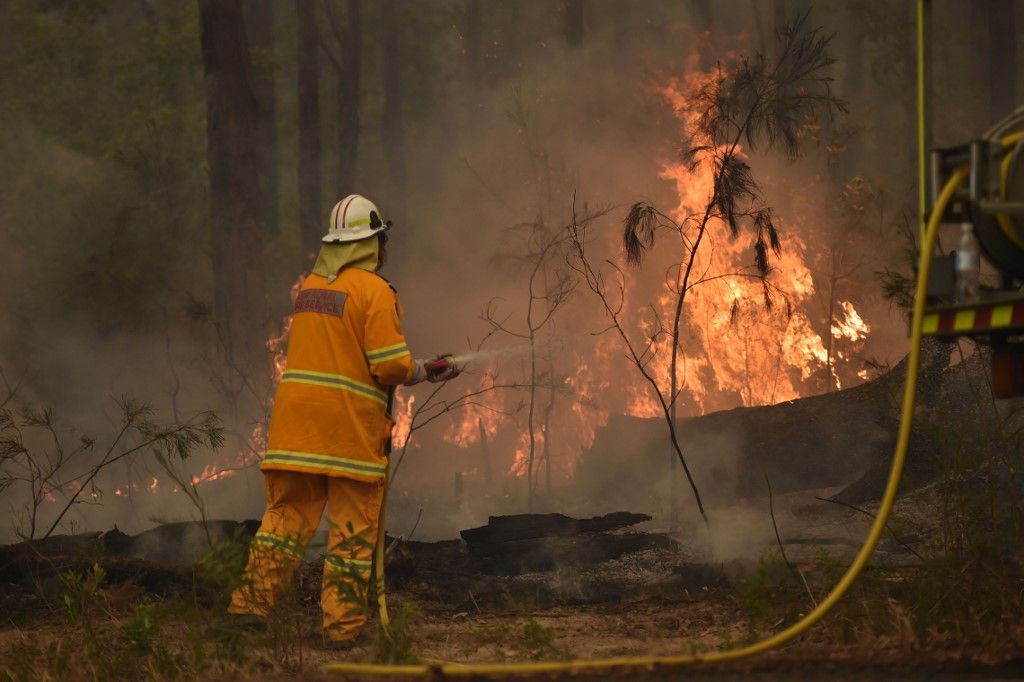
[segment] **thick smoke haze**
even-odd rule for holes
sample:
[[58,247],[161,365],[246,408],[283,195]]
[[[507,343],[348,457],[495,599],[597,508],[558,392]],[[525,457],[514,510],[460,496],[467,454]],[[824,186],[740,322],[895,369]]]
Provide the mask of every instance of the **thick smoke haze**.
[[[583,45],[566,46],[560,2],[483,3],[479,64],[467,63],[463,3],[403,4],[399,41],[404,52],[404,159],[389,158],[383,132],[384,96],[378,76],[386,45],[366,37],[356,186],[336,188],[334,75],[321,55],[324,172],[322,217],[344,195],[355,191],[375,200],[394,223],[385,274],[399,290],[409,345],[418,358],[440,353],[522,346],[523,339],[491,331],[480,315],[489,308],[510,328],[522,331],[528,294],[525,236],[532,224],[558,231],[577,214],[600,213],[590,229],[594,259],[620,261],[621,223],[630,205],[644,200],[669,213],[679,205],[679,187],[664,174],[682,149],[681,123],[662,90],[674,80],[777,47],[769,3],[586,2]],[[122,395],[152,404],[158,421],[185,421],[206,410],[216,411],[226,428],[226,444],[216,452],[200,452],[179,467],[186,479],[212,467],[243,467],[232,475],[197,485],[205,507],[198,510],[145,451],[110,467],[95,480],[96,496],[67,516],[61,530],[145,530],[156,523],[199,518],[259,518],[265,499],[250,443],[269,413],[273,384],[270,364],[233,364],[207,317],[212,298],[201,68],[198,43],[166,37],[197,36],[195,9],[166,9],[163,29],[137,28],[133,8],[117,3],[99,22],[133,45],[169,45],[152,67],[183,107],[159,112],[165,125],[131,140],[115,129],[118,155],[101,148],[104,124],[90,107],[79,125],[93,137],[84,141],[49,107],[70,106],[105,93],[73,92],[51,103],[29,92],[29,70],[5,77],[3,93],[21,93],[1,107],[0,182],[0,368],[17,393],[13,406],[53,406],[58,434],[72,444],[84,433],[99,439],[75,471],[100,456],[118,430]],[[871,331],[844,358],[843,388],[860,383],[902,358],[905,330],[902,314],[881,297],[876,271],[906,268],[900,229],[915,224],[912,15],[904,3],[794,3],[791,12],[813,9],[809,21],[832,33],[833,88],[850,109],[830,122],[808,122],[796,160],[772,151],[746,150],[784,239],[797,238],[817,292],[800,305],[814,334],[827,340],[830,278],[834,300],[850,301]],[[681,475],[663,442],[664,477],[601,497],[597,482],[649,455],[613,427],[647,389],[612,338],[597,334],[608,325],[594,296],[580,285],[540,344],[561,383],[551,422],[551,489],[540,465],[536,510],[593,515],[621,509],[654,514],[658,528],[698,522]],[[526,483],[515,463],[527,428],[523,389],[486,395],[414,432],[390,497],[389,533],[447,539],[495,514],[526,512]],[[274,4],[280,224],[264,250],[271,325],[267,337],[279,335],[289,308],[288,290],[309,264],[299,245],[296,183],[295,18],[290,4]],[[721,559],[740,557],[773,541],[761,499],[746,505],[734,482],[743,469],[744,435],[720,433],[691,464],[706,484],[719,534],[713,552]],[[489,380],[528,384],[528,351],[479,357],[444,391],[453,398]],[[642,271],[629,273],[629,319],[638,326],[648,305],[657,301],[675,256],[666,241],[656,247]],[[712,390],[703,403],[681,403],[680,417],[774,401]],[[17,65],[31,46],[13,39],[25,19],[14,9],[2,9],[8,62]],[[0,540],[12,540],[23,525],[26,496],[14,485],[3,493],[12,521],[0,530]],[[126,108],[156,96],[124,78],[113,102]],[[935,66],[936,97],[950,98],[948,84],[969,75]],[[800,396],[826,391],[828,381],[819,375],[798,379]],[[425,401],[432,386],[401,390],[399,405]],[[50,434],[26,429],[30,446],[51,453]],[[575,477],[593,441],[595,450],[621,453],[591,462]],[[935,139],[950,137],[959,120],[936,122]],[[935,2],[936,12],[949,17],[965,11],[952,2]],[[64,506],[58,493],[41,507],[44,518]],[[400,195],[393,180],[397,164],[404,167],[406,190]],[[163,166],[187,169],[183,177],[161,176]]]

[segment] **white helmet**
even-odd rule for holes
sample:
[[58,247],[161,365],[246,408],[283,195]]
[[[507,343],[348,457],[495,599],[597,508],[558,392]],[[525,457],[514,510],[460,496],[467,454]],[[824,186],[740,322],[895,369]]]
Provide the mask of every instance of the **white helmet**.
[[322,238],[323,242],[334,243],[355,241],[367,238],[390,229],[391,221],[383,221],[375,204],[360,195],[352,194],[337,203],[331,213],[329,232]]

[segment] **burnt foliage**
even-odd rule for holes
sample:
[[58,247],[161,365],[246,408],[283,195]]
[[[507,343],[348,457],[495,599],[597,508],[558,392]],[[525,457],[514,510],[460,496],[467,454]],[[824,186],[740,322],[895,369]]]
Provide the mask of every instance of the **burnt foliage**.
[[623,242],[628,263],[637,266],[641,265],[644,252],[653,245],[656,231],[660,223],[658,210],[649,204],[640,202],[632,206],[624,222]]
[[798,15],[787,24],[779,36],[779,57],[773,61],[759,52],[752,58],[744,58],[732,69],[720,69],[720,74],[700,91],[700,129],[711,142],[721,145],[741,140],[751,149],[772,149],[780,147],[791,157],[797,156],[804,126],[823,115],[829,117],[840,111],[845,111],[845,105],[831,91],[832,78],[826,72],[835,61],[827,52],[834,34],[825,34],[820,27],[809,27],[809,11]]
[[[730,65],[718,65],[716,73],[692,94],[688,106],[696,123],[686,134],[677,157],[691,173],[704,166],[713,174],[713,188],[705,210],[678,223],[646,203],[633,204],[624,221],[623,242],[628,264],[639,266],[647,249],[653,247],[658,229],[669,228],[683,236],[684,258],[689,257],[712,219],[720,219],[734,238],[745,224],[755,231],[753,263],[762,279],[771,272],[770,255],[782,249],[774,215],[753,175],[744,149],[768,151],[780,148],[792,159],[797,156],[804,131],[816,121],[846,110],[843,102],[833,95],[827,70],[835,61],[827,52],[833,36],[809,25],[809,12],[797,15],[780,34],[776,60],[759,53]],[[772,304],[766,287],[765,305]]]

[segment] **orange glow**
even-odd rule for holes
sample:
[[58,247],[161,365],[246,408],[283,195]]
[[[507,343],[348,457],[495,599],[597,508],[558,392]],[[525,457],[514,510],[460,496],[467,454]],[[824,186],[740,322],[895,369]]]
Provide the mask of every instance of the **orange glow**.
[[[781,253],[772,255],[772,271],[768,276],[773,308],[765,308],[763,285],[752,266],[756,233],[742,227],[735,238],[720,219],[712,217],[709,222],[690,276],[680,328],[680,346],[676,375],[680,396],[676,407],[682,413],[701,414],[710,409],[771,404],[797,398],[813,389],[801,385],[826,366],[828,354],[824,340],[813,328],[809,310],[815,295],[815,285],[799,223],[783,227],[780,237]],[[674,182],[679,203],[668,214],[685,227],[687,240],[694,241],[714,188],[713,153],[697,154],[693,166],[675,161],[665,161],[659,177]],[[696,89],[711,86],[713,74],[706,73],[677,78],[658,91],[673,108],[681,126],[682,138],[700,143],[703,137],[697,126],[696,113],[688,107]],[[646,339],[662,331],[660,339],[654,344],[649,370],[668,399],[671,368],[671,339],[663,330],[655,329],[652,315],[638,307],[631,312]],[[842,301],[831,331],[836,338],[862,342],[870,330],[849,301]],[[630,386],[626,413],[638,417],[662,416],[663,410],[648,384],[637,382]],[[672,325],[677,297],[676,292],[664,291],[655,306],[663,327]],[[673,245],[686,258],[689,249]],[[741,147],[735,152],[746,161]],[[837,353],[832,362],[845,358]],[[680,278],[686,262],[678,269]]]
[[831,333],[835,339],[845,339],[852,342],[856,342],[865,339],[870,331],[870,327],[861,317],[850,302],[846,301],[839,301],[842,319],[837,316],[832,320]]
[[400,448],[404,447],[409,438],[416,396],[411,394],[406,397],[406,391],[396,391],[395,396],[393,439],[393,444],[395,448]]
[[236,469],[221,468],[213,465],[206,465],[200,474],[192,476],[191,481],[192,485],[198,485],[224,479],[237,473]]
[[[196,486],[233,476],[240,470],[258,463],[261,459],[266,446],[266,425],[261,422],[253,427],[246,441],[246,448],[236,454],[228,466],[206,465],[200,473],[191,477],[191,484]],[[271,389],[268,395],[266,406],[268,413],[273,401],[273,395],[286,368],[288,341],[293,317],[289,314],[282,319],[280,332],[266,340],[265,346],[271,355]],[[307,275],[301,273],[290,288],[290,297],[293,304]],[[155,478],[150,490],[156,490]]]
[[[505,420],[507,409],[504,404],[504,397],[497,391],[488,391],[467,400],[464,407],[452,412],[452,422],[443,437],[443,441],[466,449],[480,440],[480,423],[488,438],[495,436],[499,427]],[[494,377],[497,369],[492,359],[477,387],[468,387],[464,389],[466,394],[494,385]]]

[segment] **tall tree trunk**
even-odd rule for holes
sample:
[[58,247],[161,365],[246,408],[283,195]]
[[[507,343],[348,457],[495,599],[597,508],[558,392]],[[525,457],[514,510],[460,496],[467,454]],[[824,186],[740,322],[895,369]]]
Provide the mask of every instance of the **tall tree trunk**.
[[299,221],[304,255],[316,254],[327,221],[321,216],[322,207],[321,188],[321,162],[318,45],[316,22],[315,0],[296,0],[298,26],[298,70],[297,79],[298,101],[298,185]]
[[[970,3],[970,38],[968,44],[974,47],[970,50],[971,60],[971,93],[987,93],[989,89],[988,76],[988,68],[989,64],[988,53],[991,47],[988,34],[989,2],[983,3]],[[970,97],[970,103],[975,135],[979,134],[993,123],[989,118],[989,107],[988,98],[983,96]]]
[[989,0],[985,2],[971,3],[971,44],[974,58],[973,69],[974,92],[984,95],[974,98],[974,117],[976,133],[979,134],[1010,113],[1016,105],[1016,90],[1015,67],[1016,61],[1014,5],[1012,0]]
[[469,82],[476,87],[482,82],[481,43],[481,0],[467,0],[465,15],[465,26],[463,35],[464,47],[463,53]]
[[381,207],[386,216],[395,216],[399,221],[403,217],[405,208],[406,188],[403,117],[403,93],[401,83],[402,60],[401,41],[396,13],[396,0],[381,0],[381,44],[385,46],[383,65],[384,110],[382,115],[383,141],[386,162],[390,181],[388,205]]
[[[863,50],[856,49],[848,35],[845,42],[849,51],[843,53],[848,55],[843,72],[843,91],[850,99],[850,117],[854,120],[869,121],[877,116],[872,107],[865,107],[861,102],[861,94],[864,87],[864,55]],[[867,156],[865,148],[874,134],[868,131],[874,126],[869,122],[866,126],[867,131],[856,134],[856,139],[842,155],[842,160],[839,166],[842,179],[847,182],[856,175],[863,175],[868,172],[864,167],[864,160]]]
[[273,235],[278,233],[278,166],[275,91],[273,17],[272,0],[246,0],[245,10],[250,39],[254,52],[253,85],[258,104],[257,136],[259,157],[258,168],[260,187],[260,210],[261,224],[266,233]]
[[549,388],[549,397],[544,409],[542,427],[542,433],[544,438],[542,455],[545,462],[545,484],[546,494],[550,499],[552,480],[551,443],[550,433],[551,431],[551,417],[555,403],[556,392],[553,383]]
[[584,23],[583,0],[564,0],[563,28],[566,45],[571,48],[578,48],[582,46],[584,35]]
[[527,465],[528,469],[527,481],[528,485],[528,512],[534,512],[535,484],[534,480],[535,476],[536,434],[535,417],[537,378],[535,331],[531,329],[529,341],[530,345],[530,373],[531,381],[529,391],[528,414],[528,422],[529,448]]
[[772,12],[773,35],[770,36],[770,51],[766,52],[766,55],[773,55],[777,60],[781,54],[782,44],[782,40],[778,37],[782,35],[785,28],[787,19],[786,4],[786,0],[773,0],[772,5],[773,14]]
[[990,42],[987,49],[989,85],[988,96],[988,121],[986,127],[1009,115],[1018,104],[1016,96],[1016,33],[1014,0],[990,0],[985,3],[975,3],[971,6],[982,4],[988,9],[988,37]]
[[769,46],[773,44],[773,41],[766,31],[760,8],[760,4],[758,0],[750,0],[751,8],[751,12],[753,19],[756,33],[758,37],[760,52],[765,55],[770,55]]
[[258,129],[258,107],[252,85],[250,57],[241,0],[199,0],[201,39],[207,106],[207,153],[210,177],[210,199],[209,222],[214,278],[214,318],[230,350],[248,352],[261,348],[266,319],[264,281],[262,262],[263,232],[260,227],[257,135]]
[[481,454],[483,459],[485,483],[490,484],[493,479],[493,473],[489,449],[488,436],[484,425],[482,419],[478,418],[478,425],[479,441],[481,445]]
[[337,189],[339,199],[357,191],[356,165],[358,146],[360,121],[359,117],[362,43],[362,13],[361,0],[348,0],[346,26],[340,33],[344,38],[343,43],[340,47],[342,69],[338,72],[338,166]]

